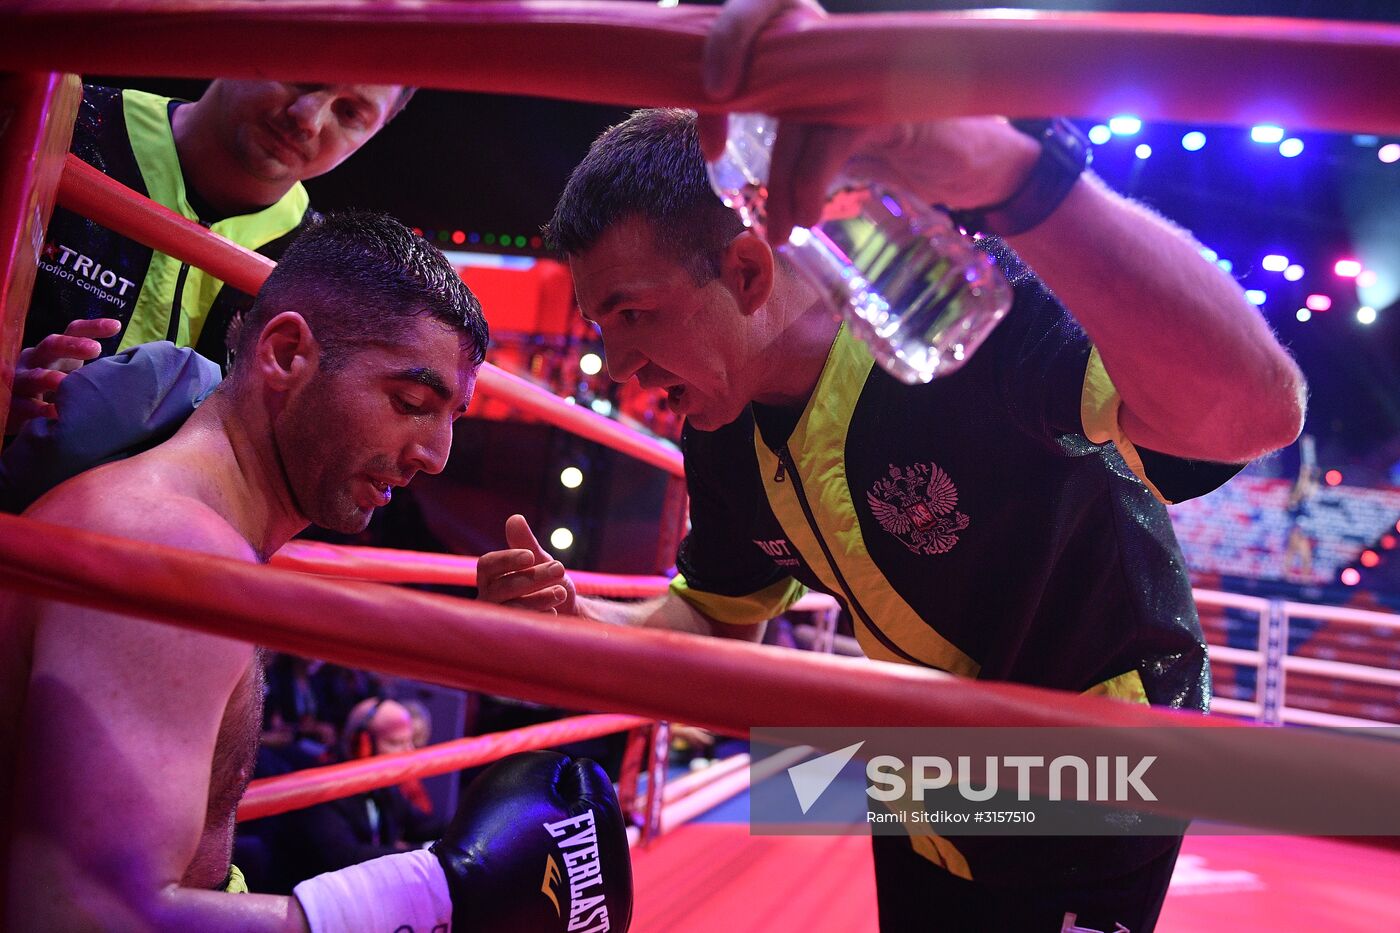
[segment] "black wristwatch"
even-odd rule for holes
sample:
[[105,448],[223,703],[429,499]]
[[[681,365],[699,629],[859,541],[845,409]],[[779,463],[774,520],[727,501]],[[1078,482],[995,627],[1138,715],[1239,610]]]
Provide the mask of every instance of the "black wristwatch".
[[1042,223],[1067,196],[1091,160],[1091,151],[1088,139],[1068,120],[1059,117],[1049,120],[1016,120],[1011,125],[1041,142],[1041,153],[1026,179],[1010,197],[994,205],[950,212],[953,220],[970,233],[979,233],[1004,237],[1027,232]]

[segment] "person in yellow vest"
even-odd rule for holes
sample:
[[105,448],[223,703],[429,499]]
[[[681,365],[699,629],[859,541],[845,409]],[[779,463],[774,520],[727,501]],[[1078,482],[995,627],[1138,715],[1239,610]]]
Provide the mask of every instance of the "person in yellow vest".
[[[197,102],[183,102],[140,91],[87,85],[75,125],[71,152],[127,186],[244,247],[277,258],[309,214],[309,198],[301,182],[331,170],[372,138],[406,103],[414,89],[395,85],[300,84],[224,79],[213,81]],[[54,417],[53,393],[65,375],[86,361],[153,341],[167,340],[225,365],[228,324],[253,300],[210,275],[60,207],[49,224],[26,325],[7,429],[12,434],[34,416]]]

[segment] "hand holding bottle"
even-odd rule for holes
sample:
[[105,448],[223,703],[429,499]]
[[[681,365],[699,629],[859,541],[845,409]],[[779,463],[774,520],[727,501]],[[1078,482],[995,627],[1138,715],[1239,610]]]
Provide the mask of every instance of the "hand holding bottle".
[[[709,165],[710,180],[718,196],[738,213],[746,225],[767,236],[785,254],[891,375],[911,385],[952,373],[962,366],[1010,307],[1012,290],[989,256],[975,247],[942,211],[927,205],[919,194],[872,176],[892,177],[893,172],[880,172],[874,156],[851,160],[851,147],[870,131],[808,126],[803,139],[819,141],[810,151],[818,161],[799,169],[804,150],[790,143],[785,149],[776,119],[760,114],[730,115],[728,138],[723,155]],[[804,200],[797,206],[775,197],[779,178],[801,179],[801,186],[789,184],[787,192],[802,191]],[[791,227],[793,211],[812,227]],[[929,177],[916,175],[912,179],[926,183]]]

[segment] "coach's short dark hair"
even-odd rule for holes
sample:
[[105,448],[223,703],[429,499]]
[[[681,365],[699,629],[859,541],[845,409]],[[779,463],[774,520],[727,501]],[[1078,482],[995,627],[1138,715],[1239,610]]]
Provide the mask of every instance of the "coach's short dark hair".
[[417,89],[417,86],[403,86],[398,96],[391,106],[385,118],[384,123],[386,125],[396,117],[404,109],[415,94]]
[[657,247],[686,267],[699,285],[718,275],[724,247],[744,228],[736,214],[720,202],[709,185],[696,131],[696,113],[679,109],[651,109],[634,112],[627,120],[606,130],[592,145],[584,160],[575,168],[544,232],[549,248],[572,256],[587,251],[609,227],[634,215],[650,221]]
[[378,344],[401,342],[413,318],[429,316],[458,330],[470,345],[475,363],[483,362],[490,335],[479,302],[439,250],[389,216],[370,212],[349,211],[329,214],[311,221],[289,246],[246,314],[230,331],[231,373],[238,372],[238,360],[249,355],[266,323],[282,311],[296,311],[306,319],[322,351],[321,368],[334,372],[359,350]]

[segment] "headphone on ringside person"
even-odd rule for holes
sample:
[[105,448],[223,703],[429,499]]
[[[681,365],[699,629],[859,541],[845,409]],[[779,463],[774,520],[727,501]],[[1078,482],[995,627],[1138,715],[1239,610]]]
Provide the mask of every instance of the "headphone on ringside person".
[[[377,713],[390,698],[381,696],[373,698],[373,703],[368,697],[355,707],[346,721],[343,744],[346,760],[356,760],[370,757],[378,753],[377,741],[371,727]],[[407,778],[399,784],[400,790],[416,808],[425,813],[431,814],[434,809],[433,802],[419,778]]]
[[347,721],[344,743],[347,759],[361,759],[371,757],[376,754],[375,739],[370,727],[375,716],[387,698],[381,696],[373,698],[374,702],[361,714],[357,716],[353,712]]

